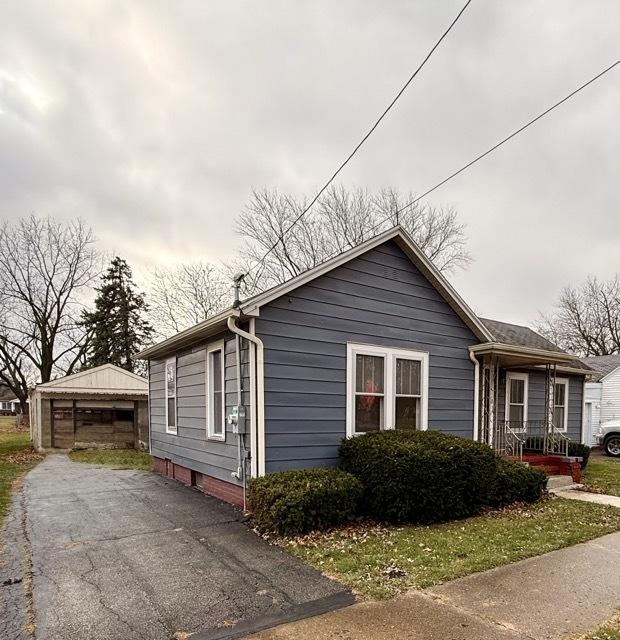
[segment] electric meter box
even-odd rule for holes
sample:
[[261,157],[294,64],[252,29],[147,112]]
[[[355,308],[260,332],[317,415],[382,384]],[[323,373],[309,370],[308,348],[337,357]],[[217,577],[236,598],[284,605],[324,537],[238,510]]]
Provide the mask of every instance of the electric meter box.
[[232,430],[234,434],[246,434],[246,411],[245,406],[241,405],[234,405],[229,416],[229,421],[232,426]]

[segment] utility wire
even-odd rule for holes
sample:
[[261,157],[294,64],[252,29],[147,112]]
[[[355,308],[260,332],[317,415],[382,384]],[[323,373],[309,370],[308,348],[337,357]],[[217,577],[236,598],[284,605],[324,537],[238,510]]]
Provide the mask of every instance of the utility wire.
[[[506,137],[450,175],[402,207],[398,209],[379,221],[366,232],[371,234],[384,224],[395,217],[398,221],[398,215],[408,208],[412,206],[431,193],[488,155],[558,107],[620,64],[620,59],[612,64],[554,104]],[[337,252],[324,260],[324,262],[338,255],[341,252]]]
[[[401,208],[392,213],[383,222],[399,214],[454,178],[459,175],[507,142],[541,119],[607,73],[620,64],[620,59],[612,64],[554,104],[512,133],[472,160],[445,178]],[[371,231],[377,228],[375,225]]]
[[472,0],[468,0],[461,9],[449,26],[430,50],[417,68],[402,87],[391,102],[349,155],[340,165],[310,202],[304,209],[284,231],[279,235],[277,239],[257,263],[258,265],[263,264],[268,255],[275,249],[285,236],[301,219],[311,208],[333,181],[346,166],[376,129],[404,92],[422,69],[438,47],[455,25],[469,5]]

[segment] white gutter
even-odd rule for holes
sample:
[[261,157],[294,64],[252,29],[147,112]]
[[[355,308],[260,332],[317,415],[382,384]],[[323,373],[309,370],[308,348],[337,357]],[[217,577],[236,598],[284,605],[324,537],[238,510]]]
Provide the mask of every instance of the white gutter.
[[264,346],[262,341],[258,337],[239,328],[236,324],[235,317],[229,316],[227,320],[227,325],[231,332],[246,339],[255,345],[256,349],[256,367],[257,371],[256,375],[257,379],[256,384],[256,416],[257,414],[256,429],[257,433],[252,433],[252,439],[256,438],[258,458],[257,472],[259,477],[265,475],[265,445],[264,441],[265,431],[264,408]]
[[474,396],[473,419],[474,422],[473,427],[473,440],[478,441],[479,427],[479,376],[480,364],[474,353],[469,349],[469,355],[470,359],[474,364]]

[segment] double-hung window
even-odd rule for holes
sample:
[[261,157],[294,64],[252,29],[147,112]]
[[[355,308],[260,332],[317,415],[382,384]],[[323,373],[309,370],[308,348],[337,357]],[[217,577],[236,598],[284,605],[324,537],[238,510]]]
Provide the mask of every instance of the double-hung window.
[[427,428],[428,385],[428,354],[415,351],[350,343],[347,347],[347,436],[388,429],[414,430]]
[[224,369],[224,341],[219,341],[208,345],[206,354],[207,360],[206,366],[207,412],[207,437],[210,439],[221,440],[225,440],[225,392]]
[[565,432],[567,428],[568,410],[568,394],[569,384],[568,379],[561,379],[557,378],[554,389],[554,402],[553,423],[556,428]]
[[176,357],[166,361],[165,368],[165,384],[166,406],[166,433],[177,434],[177,402],[176,398],[177,392],[177,380]]
[[510,422],[511,429],[523,429],[528,418],[528,373],[507,372],[506,379],[506,394],[505,419]]

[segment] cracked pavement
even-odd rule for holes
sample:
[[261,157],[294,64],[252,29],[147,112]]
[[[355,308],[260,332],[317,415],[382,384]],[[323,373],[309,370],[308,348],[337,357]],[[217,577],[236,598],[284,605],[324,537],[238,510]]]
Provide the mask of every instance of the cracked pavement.
[[[149,472],[111,469],[73,463],[65,455],[50,455],[28,475],[14,500],[4,535],[12,550],[6,554],[1,579],[18,574],[25,582],[4,587],[0,636],[21,640],[31,637],[53,640],[170,639],[176,634],[224,627],[263,616],[294,615],[295,610],[318,599],[342,596],[346,589],[254,535],[243,523],[241,511],[215,499]],[[23,630],[30,612],[34,616],[35,630]],[[32,590],[27,584],[31,572]]]

